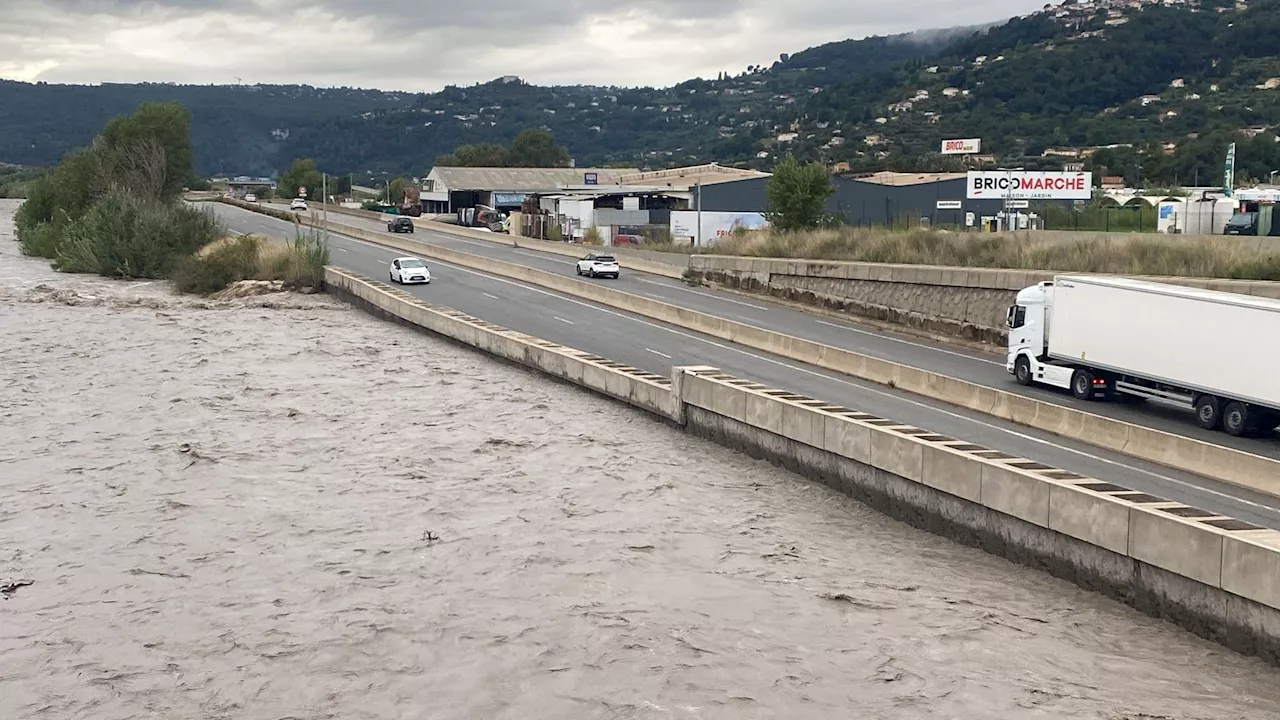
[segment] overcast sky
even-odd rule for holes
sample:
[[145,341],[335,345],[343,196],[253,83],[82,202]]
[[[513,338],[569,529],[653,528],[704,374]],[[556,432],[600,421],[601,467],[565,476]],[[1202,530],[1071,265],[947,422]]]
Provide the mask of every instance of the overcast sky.
[[779,54],[846,38],[982,23],[1038,9],[1043,2],[1022,0],[624,0],[617,2],[579,0],[0,0],[0,77],[28,81],[81,83],[150,81],[210,84],[294,83],[433,91],[447,84],[469,85],[512,73],[537,84],[669,85],[695,76],[712,77],[720,71],[739,72],[750,64],[770,64]]

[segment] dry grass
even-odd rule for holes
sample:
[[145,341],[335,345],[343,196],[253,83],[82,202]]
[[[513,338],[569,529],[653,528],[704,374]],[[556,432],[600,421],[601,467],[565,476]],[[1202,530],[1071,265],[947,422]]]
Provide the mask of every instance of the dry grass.
[[286,288],[318,287],[323,279],[323,266],[329,261],[328,252],[316,233],[301,234],[291,243],[283,243],[252,235],[224,237],[203,247],[176,267],[172,278],[178,290],[208,295],[221,290],[233,283],[243,280],[281,280]]
[[649,244],[644,249],[683,253],[695,252],[726,255],[907,264],[1162,276],[1280,280],[1280,255],[1256,252],[1241,242],[1228,239],[1198,240],[1138,236],[1120,241],[1085,239],[1076,242],[1030,241],[1026,236],[982,233],[954,233],[934,230],[890,231],[879,229],[845,227],[788,234],[765,230],[741,232],[723,238],[710,247],[695,249],[681,245]]

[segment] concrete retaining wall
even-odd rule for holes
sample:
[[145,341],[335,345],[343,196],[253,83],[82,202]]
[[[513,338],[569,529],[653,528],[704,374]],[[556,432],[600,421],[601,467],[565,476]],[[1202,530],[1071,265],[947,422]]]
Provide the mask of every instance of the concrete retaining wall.
[[1240,651],[1280,665],[1280,533],[1063,471],[860,412],[729,376],[709,367],[676,368],[670,381],[522,334],[417,299],[397,289],[336,269],[325,269],[328,289],[383,316],[411,324],[612,397],[685,426],[690,432],[774,461],[906,521],[1071,580]]
[[[804,260],[707,255],[694,255],[688,260],[691,279],[892,323],[931,333],[1002,346],[1007,343],[1006,312],[1020,289],[1054,278],[1055,272]],[[1192,278],[1146,278],[1162,282],[1280,299],[1280,283],[1271,282]]]

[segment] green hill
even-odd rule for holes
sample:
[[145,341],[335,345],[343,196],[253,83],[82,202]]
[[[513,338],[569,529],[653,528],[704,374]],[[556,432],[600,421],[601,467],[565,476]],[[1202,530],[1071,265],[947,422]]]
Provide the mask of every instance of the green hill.
[[846,162],[855,170],[937,170],[957,167],[957,160],[936,154],[943,138],[978,137],[997,163],[1041,169],[1082,161],[1100,172],[1146,178],[1149,184],[1216,182],[1227,142],[1238,141],[1238,167],[1244,175],[1263,178],[1280,165],[1275,129],[1280,118],[1280,66],[1280,0],[1111,0],[1108,7],[1073,1],[990,27],[956,29],[836,42],[784,56],[771,63],[661,88],[573,86],[539,87],[512,77],[428,94],[299,86],[53,85],[0,82],[0,161],[26,165],[49,165],[70,148],[86,143],[107,118],[130,110],[143,100],[176,100],[190,107],[198,173],[267,174],[284,169],[294,157],[313,157],[330,173],[418,175],[459,144],[508,143],[524,128],[548,128],[580,165],[620,164],[657,167],[713,161],[766,168],[787,152],[828,163]]

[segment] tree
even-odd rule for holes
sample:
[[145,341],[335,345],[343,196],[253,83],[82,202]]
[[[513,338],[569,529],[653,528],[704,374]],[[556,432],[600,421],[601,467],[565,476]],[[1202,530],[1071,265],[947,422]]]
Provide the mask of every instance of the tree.
[[163,169],[162,177],[156,179],[159,196],[165,200],[177,199],[193,177],[193,156],[190,139],[191,116],[187,109],[178,103],[144,102],[131,114],[114,118],[104,127],[95,143],[95,148],[108,171],[112,168],[128,167],[127,172],[136,178],[147,172],[140,169],[140,165],[153,165],[158,162]]
[[775,168],[767,188],[768,210],[765,215],[774,228],[786,232],[815,227],[821,224],[826,218],[825,207],[826,201],[835,191],[828,169],[820,163],[801,164],[789,153]]
[[307,188],[309,197],[318,197],[322,191],[322,185],[323,177],[316,167],[315,160],[307,158],[294,160],[287,171],[281,176],[277,183],[278,192],[283,196],[291,198],[298,197],[298,193],[301,186]]
[[556,144],[551,132],[540,129],[530,129],[520,133],[513,142],[510,150],[509,165],[513,167],[568,167],[570,159],[567,149]]
[[485,143],[483,144],[466,144],[458,146],[452,154],[437,156],[435,165],[450,167],[509,167],[509,155],[506,148],[499,144]]

